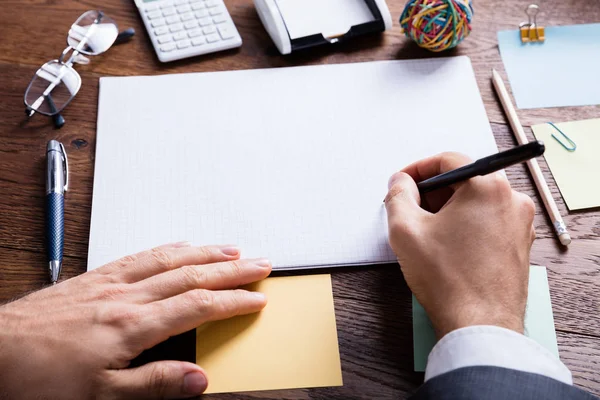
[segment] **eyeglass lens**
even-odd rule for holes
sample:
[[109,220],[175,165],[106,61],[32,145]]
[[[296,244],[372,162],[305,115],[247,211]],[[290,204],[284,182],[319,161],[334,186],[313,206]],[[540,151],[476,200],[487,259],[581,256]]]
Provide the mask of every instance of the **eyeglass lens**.
[[76,49],[80,52],[87,55],[96,55],[106,51],[113,45],[119,33],[118,28],[114,20],[100,11],[88,11],[81,16],[70,28],[67,41],[70,46]]
[[55,60],[45,64],[37,71],[28,88],[25,95],[25,102],[28,107],[46,115],[53,115],[60,112],[72,99],[79,89],[81,81],[79,75],[70,67],[60,63]]

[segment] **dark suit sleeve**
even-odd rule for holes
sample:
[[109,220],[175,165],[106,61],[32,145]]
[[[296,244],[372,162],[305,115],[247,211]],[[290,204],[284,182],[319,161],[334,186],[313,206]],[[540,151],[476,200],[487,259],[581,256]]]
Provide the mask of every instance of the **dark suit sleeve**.
[[422,385],[410,400],[447,400],[451,399],[462,400],[479,400],[483,399],[498,400],[522,400],[537,399],[560,400],[574,399],[579,400],[598,399],[598,398],[578,388],[547,377],[542,375],[498,367],[486,366],[476,366],[457,369],[435,377]]

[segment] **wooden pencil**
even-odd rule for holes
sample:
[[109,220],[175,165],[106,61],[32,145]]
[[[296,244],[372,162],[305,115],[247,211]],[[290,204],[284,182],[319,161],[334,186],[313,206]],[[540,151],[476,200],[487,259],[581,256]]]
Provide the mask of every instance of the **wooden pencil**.
[[[555,231],[562,245],[567,246],[571,243],[571,238],[550,191],[536,159],[534,158],[526,162],[528,166],[547,212],[552,220]],[[494,68],[492,71],[492,81],[516,138],[518,143],[521,145],[529,143],[515,110],[501,76]]]

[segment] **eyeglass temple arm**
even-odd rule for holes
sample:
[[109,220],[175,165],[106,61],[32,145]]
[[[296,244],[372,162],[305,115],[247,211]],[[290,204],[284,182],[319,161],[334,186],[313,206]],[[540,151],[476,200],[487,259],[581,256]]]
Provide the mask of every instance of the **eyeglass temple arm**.
[[121,44],[126,42],[132,37],[135,35],[135,29],[131,27],[119,33],[114,43],[114,45],[116,45]]
[[[48,100],[48,104],[51,112],[57,114],[53,114],[52,117],[54,124],[57,129],[62,127],[65,123],[65,119],[60,113],[56,113],[57,109],[50,93],[44,97]],[[28,106],[25,111],[26,115],[30,117],[34,115],[36,111],[32,108]]]
[[53,121],[54,124],[57,129],[61,128],[65,123],[65,120],[63,116],[59,113],[57,113],[57,108],[56,107],[51,94],[49,93],[46,97],[50,109],[52,113],[56,113],[57,114],[52,115]]

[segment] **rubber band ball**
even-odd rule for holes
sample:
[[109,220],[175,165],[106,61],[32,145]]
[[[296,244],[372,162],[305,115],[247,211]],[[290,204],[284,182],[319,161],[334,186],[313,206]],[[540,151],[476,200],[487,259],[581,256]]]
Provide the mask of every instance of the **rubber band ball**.
[[463,41],[471,31],[471,22],[473,14],[473,8],[470,0],[411,0],[406,6],[400,18],[400,23],[403,33],[415,41],[419,46],[434,52],[438,52],[453,48]]

